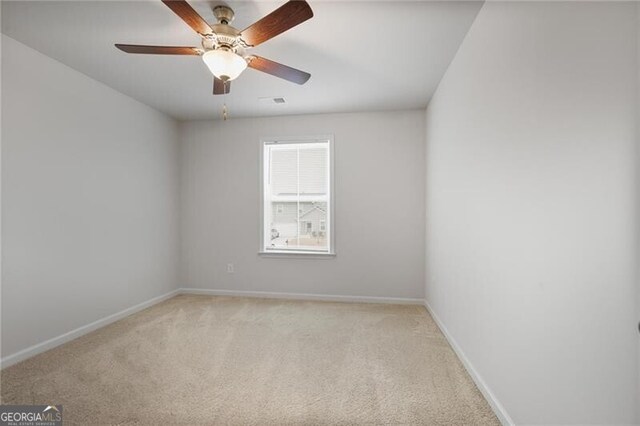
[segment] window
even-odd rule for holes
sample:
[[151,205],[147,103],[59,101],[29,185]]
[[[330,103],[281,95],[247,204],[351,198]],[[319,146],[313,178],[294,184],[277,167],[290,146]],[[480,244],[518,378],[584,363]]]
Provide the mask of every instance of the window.
[[333,145],[331,136],[318,138],[291,140],[262,140],[262,210],[261,253],[286,253],[333,254],[333,220],[332,155]]

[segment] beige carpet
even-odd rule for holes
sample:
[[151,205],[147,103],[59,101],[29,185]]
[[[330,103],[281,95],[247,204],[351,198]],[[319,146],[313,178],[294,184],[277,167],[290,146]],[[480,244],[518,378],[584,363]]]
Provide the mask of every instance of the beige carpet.
[[388,424],[471,425],[498,424],[497,420],[433,321],[422,306],[333,303],[181,295],[2,371],[1,396],[3,404],[63,404],[65,424],[196,424],[315,425]]

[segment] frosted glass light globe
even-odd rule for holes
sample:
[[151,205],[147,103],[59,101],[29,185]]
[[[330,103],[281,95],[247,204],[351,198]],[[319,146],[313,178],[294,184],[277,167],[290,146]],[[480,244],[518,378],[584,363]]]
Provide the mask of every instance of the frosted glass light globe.
[[213,74],[218,78],[224,81],[228,81],[233,80],[239,76],[247,67],[247,63],[245,59],[231,51],[222,49],[206,51],[202,57],[203,60]]

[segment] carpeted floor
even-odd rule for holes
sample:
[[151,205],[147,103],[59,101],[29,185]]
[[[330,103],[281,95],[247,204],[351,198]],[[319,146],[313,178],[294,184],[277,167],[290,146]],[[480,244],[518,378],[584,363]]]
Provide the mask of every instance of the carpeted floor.
[[63,404],[65,424],[222,424],[289,425],[364,424],[491,425],[500,424],[430,317],[422,306],[333,303],[181,295],[2,371],[1,398],[3,404]]

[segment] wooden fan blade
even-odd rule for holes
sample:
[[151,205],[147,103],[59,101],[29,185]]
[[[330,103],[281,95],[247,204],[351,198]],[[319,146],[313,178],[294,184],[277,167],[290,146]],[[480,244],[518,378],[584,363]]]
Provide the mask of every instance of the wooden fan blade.
[[261,71],[266,73],[301,85],[307,82],[311,76],[310,74],[299,70],[273,61],[257,56],[253,56],[249,62],[248,67]]
[[173,55],[200,55],[202,50],[194,47],[181,47],[157,46],[137,45],[119,44],[115,44],[115,47],[127,53],[140,54],[150,54]]
[[226,84],[220,79],[216,77],[214,77],[214,81],[213,92],[214,95],[218,95],[228,93],[230,92],[230,81],[227,81]]
[[193,29],[202,36],[211,35],[214,33],[210,25],[184,0],[161,0],[166,5],[184,21]]
[[250,46],[256,46],[284,32],[313,17],[313,12],[307,2],[303,0],[291,0],[282,6],[253,24],[241,32],[241,38]]

